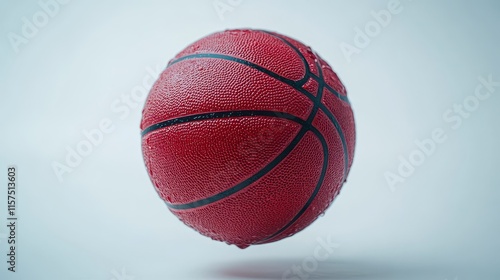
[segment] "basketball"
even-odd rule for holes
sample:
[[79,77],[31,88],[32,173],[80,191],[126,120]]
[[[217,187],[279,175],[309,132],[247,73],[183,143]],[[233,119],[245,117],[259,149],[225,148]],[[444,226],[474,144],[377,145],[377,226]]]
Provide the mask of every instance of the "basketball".
[[345,182],[353,160],[355,141],[355,121],[345,87],[330,66],[312,49],[298,41],[277,33],[259,30],[229,30],[209,35],[191,44],[173,58],[152,87],[144,105],[141,123],[142,149],[145,165],[155,189],[170,211],[188,226],[213,239],[243,248],[253,245],[274,242],[293,235],[314,222],[331,204]]

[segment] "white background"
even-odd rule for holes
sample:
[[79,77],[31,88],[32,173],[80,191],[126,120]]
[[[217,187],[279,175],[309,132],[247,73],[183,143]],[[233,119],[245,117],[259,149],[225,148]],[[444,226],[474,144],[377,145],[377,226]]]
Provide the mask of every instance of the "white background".
[[[138,1],[72,1],[59,7],[38,30],[17,45],[11,42],[14,33],[21,37],[26,21],[33,23],[33,16],[44,12],[38,1],[1,1],[0,6],[0,169],[0,226],[0,279],[126,280],[167,279],[279,279],[294,266],[307,266],[319,244],[318,239],[331,239],[338,245],[325,261],[316,261],[317,267],[302,272],[311,279],[499,279],[500,251],[499,130],[500,86],[455,129],[442,115],[473,95],[481,76],[500,82],[499,51],[500,6],[497,1],[460,1],[400,0],[400,11],[356,53],[348,57],[340,49],[342,43],[355,46],[355,28],[363,29],[374,20],[372,13],[385,9],[390,1]],[[357,123],[357,140],[355,161],[346,185],[326,215],[296,236],[272,244],[255,246],[243,250],[203,237],[176,219],[157,196],[142,163],[139,124],[143,100],[130,108],[128,114],[114,112],[112,104],[123,104],[120,98],[126,97],[150,75],[151,69],[164,68],[168,60],[190,43],[210,33],[236,27],[265,29],[283,33],[309,45],[331,64],[347,87]],[[17,273],[7,272],[6,169],[13,163],[19,169]],[[96,129],[103,119],[109,119],[114,127],[82,162],[59,180],[52,168],[54,162],[65,163],[67,147],[74,148],[85,138],[82,131]],[[384,175],[388,172],[396,173],[401,157],[406,158],[417,149],[415,141],[429,138],[436,127],[444,130],[446,137],[413,173],[391,189]],[[214,3],[230,5],[230,10],[217,12]]]

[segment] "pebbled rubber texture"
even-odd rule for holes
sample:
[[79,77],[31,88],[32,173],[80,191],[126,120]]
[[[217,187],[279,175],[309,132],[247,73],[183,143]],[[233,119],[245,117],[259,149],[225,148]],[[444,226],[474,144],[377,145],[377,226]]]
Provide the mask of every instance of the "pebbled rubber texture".
[[244,248],[250,245],[273,242],[295,234],[309,225],[327,209],[339,192],[346,178],[353,160],[355,141],[355,127],[353,114],[345,88],[332,68],[308,47],[297,41],[280,34],[257,30],[230,30],[209,35],[192,44],[172,59],[151,90],[145,104],[141,123],[143,156],[150,178],[158,193],[173,213],[186,224],[208,237]]

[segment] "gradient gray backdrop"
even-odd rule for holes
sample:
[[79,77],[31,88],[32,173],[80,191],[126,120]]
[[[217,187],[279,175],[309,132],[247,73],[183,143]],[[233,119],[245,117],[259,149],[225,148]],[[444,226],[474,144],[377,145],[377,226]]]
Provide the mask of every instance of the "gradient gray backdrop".
[[[355,28],[363,29],[374,19],[371,13],[386,9],[389,1],[228,1],[85,1],[73,0],[61,5],[44,26],[15,49],[10,41],[12,33],[21,34],[24,23],[43,10],[37,1],[0,1],[0,185],[0,279],[124,280],[171,279],[282,279],[283,273],[312,259],[319,239],[332,239],[337,245],[333,252],[306,275],[311,279],[500,279],[500,210],[499,87],[455,129],[442,115],[474,94],[481,75],[500,82],[500,5],[498,1],[460,1],[400,0],[401,8],[370,42],[348,60],[339,47],[344,43],[354,45]],[[256,246],[243,250],[203,237],[176,219],[157,196],[150,182],[142,162],[139,125],[142,103],[119,114],[111,107],[153,75],[154,69],[164,68],[168,60],[190,43],[212,32],[239,27],[259,28],[280,32],[308,44],[330,63],[347,87],[357,123],[357,140],[355,160],[346,185],[327,214],[298,235],[273,244]],[[18,166],[19,183],[18,206],[18,264],[16,273],[7,272],[6,215],[6,167],[12,163]],[[114,129],[81,163],[59,181],[52,168],[53,161],[64,163],[68,146],[73,148],[85,138],[81,131],[95,129],[104,118],[112,121]],[[385,178],[387,172],[397,172],[401,156],[406,158],[417,149],[415,141],[430,138],[435,128],[442,128],[447,137],[405,181],[391,189]],[[221,14],[213,7],[221,2],[232,8]]]

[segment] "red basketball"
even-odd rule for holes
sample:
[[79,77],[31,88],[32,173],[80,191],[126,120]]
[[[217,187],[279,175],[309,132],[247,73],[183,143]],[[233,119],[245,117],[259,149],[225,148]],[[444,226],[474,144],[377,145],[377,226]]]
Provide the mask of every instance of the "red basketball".
[[171,60],[151,90],[144,107],[141,125],[142,135],[142,147],[145,164],[155,188],[170,210],[183,222],[206,236],[244,248],[250,245],[273,242],[295,234],[305,228],[327,209],[341,189],[352,163],[355,141],[355,127],[353,115],[344,87],[331,67],[306,45],[280,34],[257,30],[229,30],[209,35],[190,45]]

